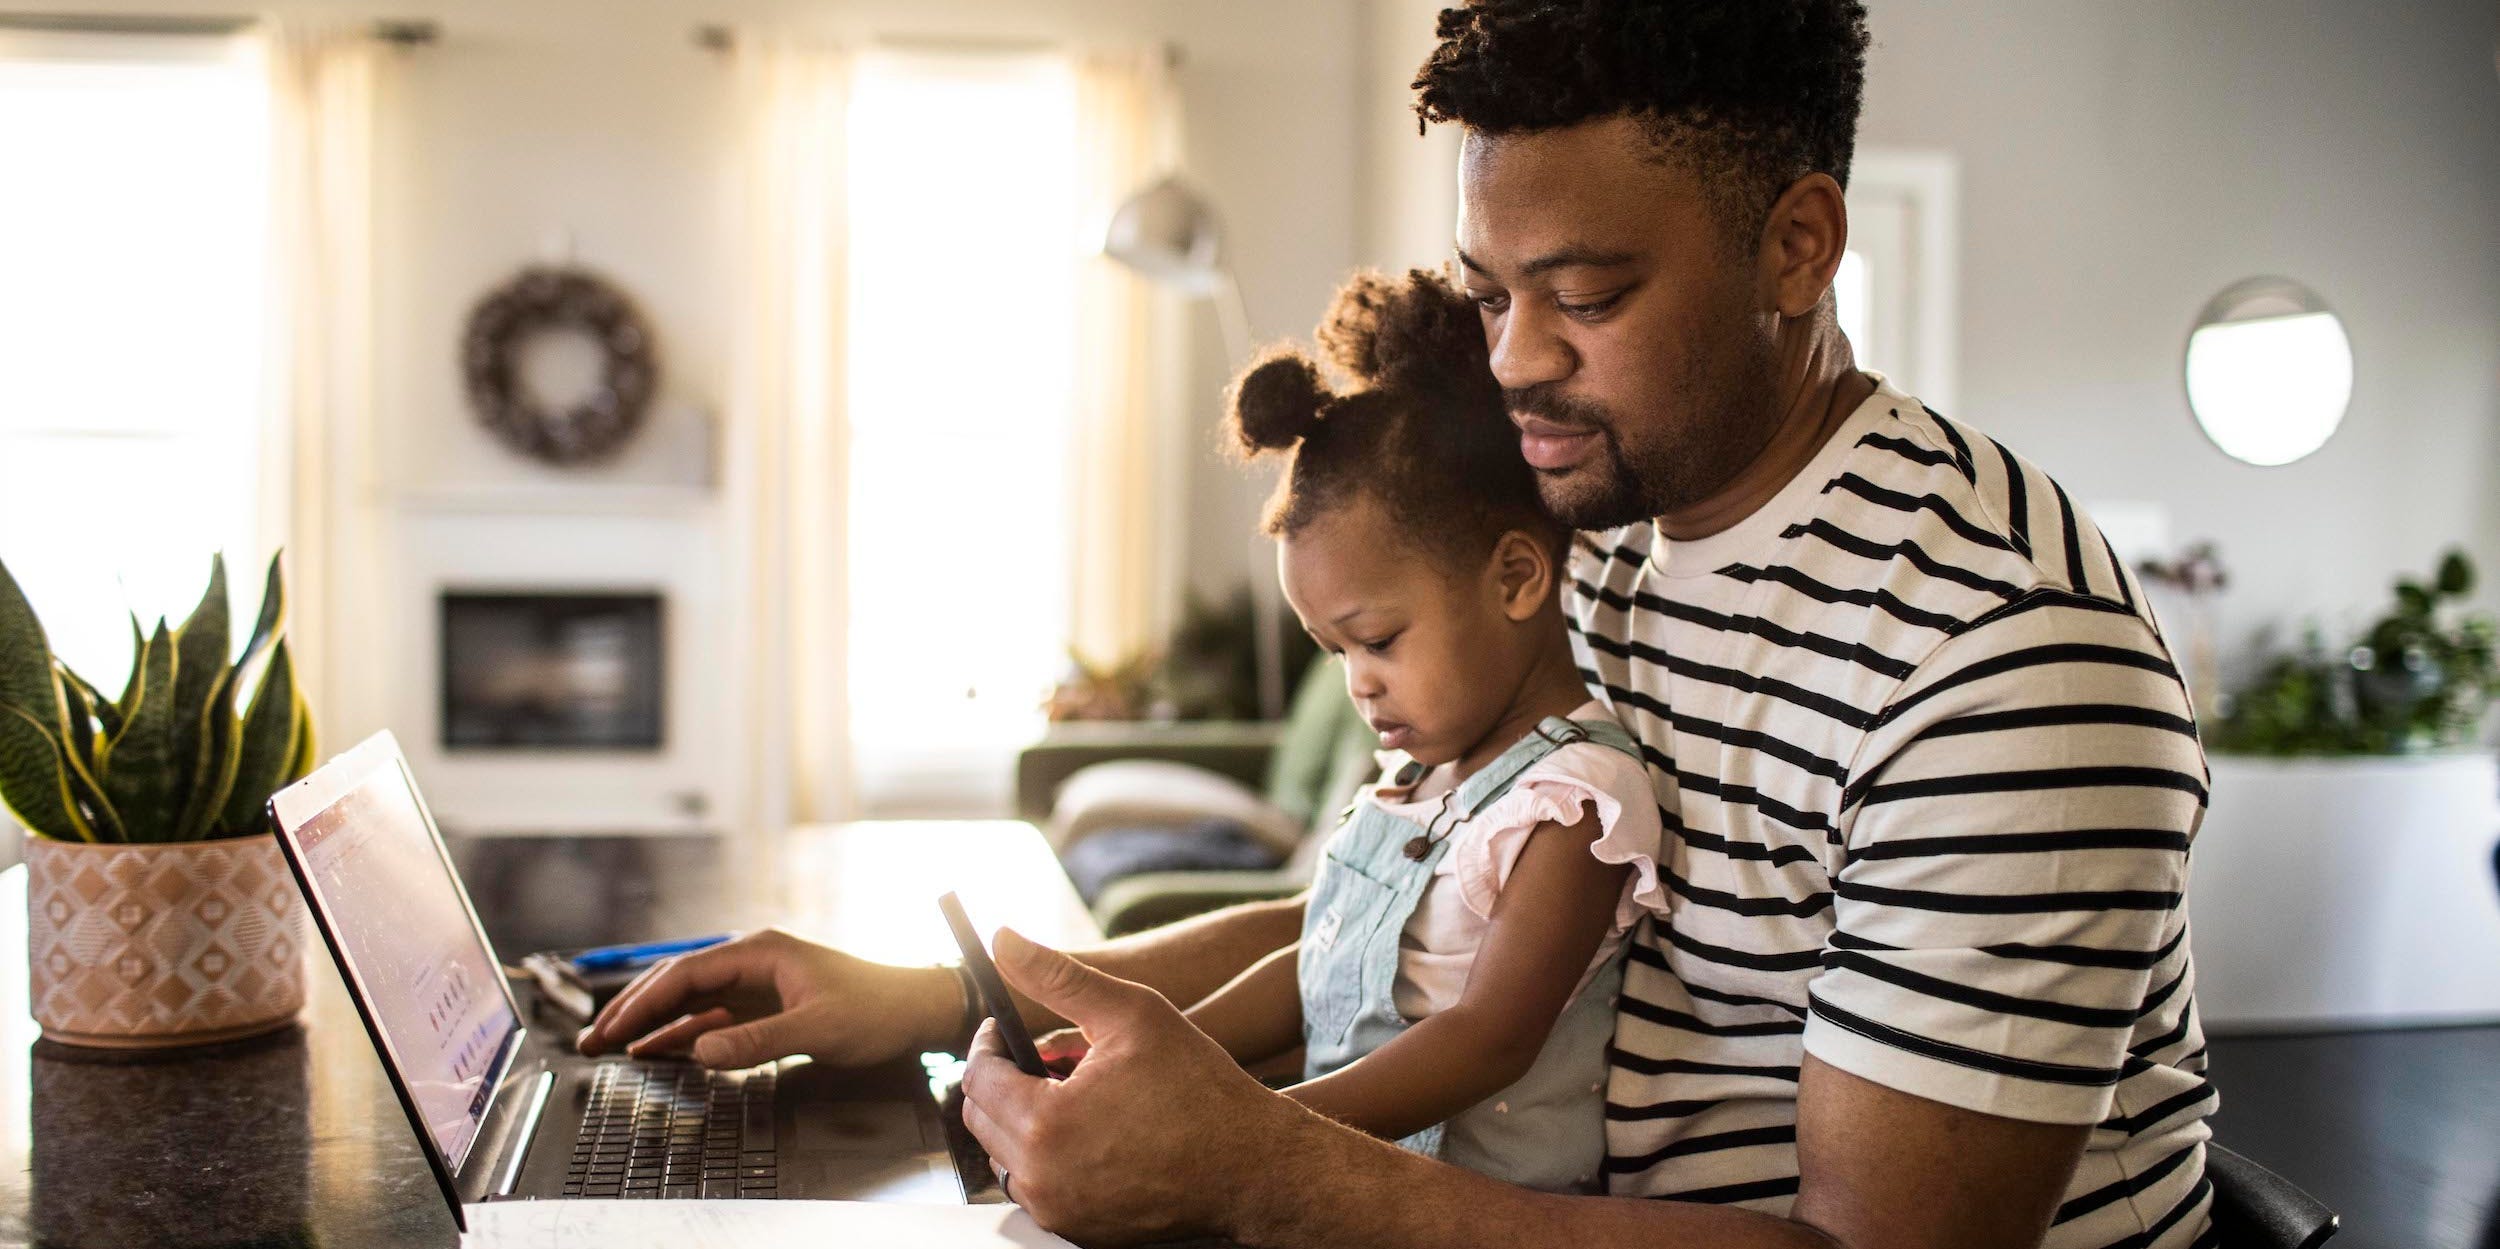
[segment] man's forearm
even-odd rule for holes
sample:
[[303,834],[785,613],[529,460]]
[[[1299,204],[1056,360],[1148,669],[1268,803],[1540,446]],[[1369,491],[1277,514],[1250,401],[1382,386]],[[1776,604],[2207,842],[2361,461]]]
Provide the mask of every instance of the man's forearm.
[[1805,1225],[1727,1206],[1639,1199],[1569,1196],[1535,1192],[1433,1160],[1305,1111],[1287,1122],[1271,1139],[1242,1141],[1228,1234],[1240,1244],[1267,1249],[1502,1249],[1525,1244],[1570,1244],[1585,1249],[1837,1249],[1836,1241]]
[[[1185,1010],[1270,953],[1300,938],[1304,897],[1299,895],[1289,899],[1240,905],[1069,953],[1084,963],[1113,976],[1150,986]],[[1018,1006],[1029,1027],[1038,1032],[1066,1022],[1018,993]]]

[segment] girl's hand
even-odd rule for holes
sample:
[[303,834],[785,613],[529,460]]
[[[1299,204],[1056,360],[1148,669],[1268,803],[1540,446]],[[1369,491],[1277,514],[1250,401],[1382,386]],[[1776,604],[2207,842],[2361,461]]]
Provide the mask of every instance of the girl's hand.
[[1064,1075],[1073,1071],[1089,1052],[1089,1044],[1077,1027],[1065,1027],[1036,1038],[1035,1044],[1044,1065],[1055,1074]]

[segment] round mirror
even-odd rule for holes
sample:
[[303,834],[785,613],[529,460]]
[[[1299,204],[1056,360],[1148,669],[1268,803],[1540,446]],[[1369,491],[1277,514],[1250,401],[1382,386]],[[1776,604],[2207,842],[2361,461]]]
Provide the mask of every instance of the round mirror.
[[2185,350],[2185,382],[2191,409],[2206,435],[2227,455],[2255,466],[2285,465],[2313,453],[2334,433],[2347,411],[2353,384],[2353,361],[2349,340],[2339,319],[2313,291],[2290,279],[2263,277],[2238,282],[2217,295],[2202,311]]

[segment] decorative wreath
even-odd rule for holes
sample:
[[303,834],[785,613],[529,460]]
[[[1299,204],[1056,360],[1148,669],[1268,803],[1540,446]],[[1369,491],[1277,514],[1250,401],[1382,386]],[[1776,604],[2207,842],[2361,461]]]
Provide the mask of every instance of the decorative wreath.
[[[613,452],[639,426],[656,387],[657,372],[652,333],[623,294],[596,276],[580,270],[532,267],[482,298],[469,318],[461,350],[465,385],[472,406],[481,422],[510,448],[554,464],[578,464]],[[518,377],[518,349],[533,333],[552,328],[584,331],[597,343],[604,357],[599,386],[587,399],[553,411],[529,399]]]

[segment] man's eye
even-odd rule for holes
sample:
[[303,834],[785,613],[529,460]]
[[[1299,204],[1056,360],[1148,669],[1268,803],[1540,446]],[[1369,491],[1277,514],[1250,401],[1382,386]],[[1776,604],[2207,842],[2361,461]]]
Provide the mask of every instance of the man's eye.
[[1509,298],[1508,294],[1490,293],[1471,293],[1470,297],[1483,311],[1497,314],[1508,306]]
[[1568,315],[1580,318],[1594,318],[1610,311],[1620,303],[1622,296],[1618,293],[1595,300],[1577,302],[1557,300],[1557,306]]

